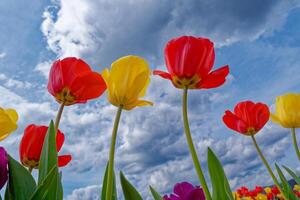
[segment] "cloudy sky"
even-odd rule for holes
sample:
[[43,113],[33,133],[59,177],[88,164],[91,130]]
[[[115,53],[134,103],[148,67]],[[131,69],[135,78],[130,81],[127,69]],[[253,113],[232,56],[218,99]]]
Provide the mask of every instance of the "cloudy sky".
[[[206,91],[191,91],[189,97],[189,110],[191,129],[201,162],[206,167],[206,147],[211,146],[223,163],[233,189],[242,186],[267,185],[271,182],[254,149],[249,138],[234,133],[226,128],[221,120],[224,110],[233,108],[237,102],[244,100],[262,101],[272,107],[276,96],[289,92],[300,92],[300,0],[254,0],[250,1],[230,0],[127,0],[51,0],[1,0],[0,5],[0,106],[16,108],[20,116],[18,131],[1,143],[14,157],[18,158],[18,146],[25,127],[30,123],[47,124],[55,117],[58,107],[57,103],[47,92],[46,87],[49,68],[55,59],[70,56],[80,57],[87,61],[95,71],[100,71],[121,56],[132,54],[141,56],[147,59],[153,69],[165,69],[163,54],[164,45],[169,39],[182,35],[191,35],[207,37],[216,43],[216,67],[229,64],[231,71],[229,78],[225,85],[217,89]],[[183,133],[181,111],[181,91],[174,88],[169,82],[153,76],[146,99],[155,102],[153,107],[138,108],[132,111],[123,113],[117,141],[116,158],[116,171],[122,170],[125,174],[137,187],[146,199],[150,199],[148,188],[150,184],[162,193],[170,192],[175,182],[188,181],[198,185]],[[82,105],[67,107],[62,118],[61,129],[66,134],[66,141],[62,151],[73,155],[72,163],[63,169],[63,178],[66,200],[96,200],[100,192],[103,170],[107,161],[111,130],[116,108],[108,104],[105,96]],[[292,146],[289,131],[270,123],[256,136],[269,161],[283,163],[295,168],[299,168]]]

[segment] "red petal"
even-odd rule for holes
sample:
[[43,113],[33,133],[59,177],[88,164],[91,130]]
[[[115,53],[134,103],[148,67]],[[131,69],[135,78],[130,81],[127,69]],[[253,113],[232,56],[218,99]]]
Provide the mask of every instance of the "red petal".
[[62,73],[61,68],[61,62],[62,61],[58,60],[53,63],[51,68],[50,70],[48,84],[47,88],[48,88],[49,93],[53,95],[54,96],[63,89],[64,86],[63,81]]
[[232,113],[232,112],[228,110],[225,113],[224,117],[223,115],[223,121],[226,125],[229,128],[236,131],[241,133],[244,134],[247,132],[247,124],[242,120]]
[[262,103],[258,103],[255,105],[254,112],[255,120],[256,122],[255,129],[257,132],[263,128],[265,124],[269,121],[270,116],[270,112],[268,106]]
[[79,75],[85,72],[91,72],[91,69],[88,64],[83,61],[83,60],[75,58],[76,57],[69,57],[62,60],[61,61],[61,69],[63,77],[63,82],[65,86],[69,86],[70,87],[72,83],[77,77]]
[[154,70],[153,73],[154,75],[158,75],[165,79],[168,79],[172,81],[172,77],[171,74],[168,73],[163,71],[158,70]]
[[226,65],[214,71],[213,71],[206,76],[205,77],[201,77],[202,79],[199,84],[198,88],[204,89],[215,88],[220,86],[224,84],[226,80],[226,78],[229,73],[229,67],[230,66]]
[[167,67],[169,72],[173,75],[173,74],[179,77],[187,77],[185,78],[191,77],[197,74],[201,76],[201,77],[207,75],[212,68],[214,63],[214,49],[213,44],[210,40],[203,38],[198,38],[190,36],[181,36],[183,37],[176,38],[168,42],[165,49],[165,58]]
[[66,59],[60,60],[55,61],[52,66],[49,74],[48,91],[54,96],[58,93],[65,87],[70,87],[71,83],[76,79],[78,75],[91,70],[87,63],[80,59],[78,59],[74,57],[67,57]]
[[102,77],[99,73],[95,72],[88,72],[78,75],[77,77],[72,83],[70,88],[71,92],[76,98],[77,101],[82,102],[87,101],[85,100],[96,98],[100,96],[105,90],[106,88],[106,84]]
[[245,101],[238,103],[235,107],[234,112],[237,116],[238,117],[242,119],[246,122],[248,127],[252,127],[254,128],[256,123],[255,116],[253,114],[253,109],[255,106],[255,104],[251,101]]
[[58,165],[59,167],[63,167],[67,165],[72,159],[72,156],[70,155],[60,155],[62,156],[58,156]]
[[63,145],[64,141],[65,138],[63,133],[59,130],[58,130],[56,138],[57,147],[57,151],[58,153],[61,149]]

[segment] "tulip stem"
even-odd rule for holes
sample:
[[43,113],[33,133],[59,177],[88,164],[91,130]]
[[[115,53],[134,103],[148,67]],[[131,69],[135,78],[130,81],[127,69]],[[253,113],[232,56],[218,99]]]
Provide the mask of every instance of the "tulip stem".
[[59,127],[59,125],[63,111],[65,104],[65,102],[62,102],[58,111],[55,122],[55,131],[56,133]]
[[298,147],[296,135],[295,128],[292,128],[292,134],[294,147],[299,161],[300,161],[300,156],[299,147]]
[[28,170],[30,173],[31,175],[33,168],[31,167],[29,167]]
[[119,123],[123,106],[119,106],[118,109],[115,119],[114,125],[112,133],[112,136],[110,150],[109,156],[108,171],[108,175],[106,192],[106,196],[105,200],[110,200],[112,199],[113,187],[113,182],[114,176],[113,178],[114,170],[114,160],[115,148],[117,133]]
[[182,106],[184,125],[186,138],[189,148],[192,158],[197,174],[204,192],[207,200],[212,200],[211,195],[206,182],[197,154],[194,146],[193,141],[190,130],[188,118],[187,109],[187,99],[188,89],[189,88],[185,87],[183,93],[183,108]]
[[260,157],[267,169],[275,184],[280,191],[282,195],[283,194],[284,196],[284,194],[281,190],[281,189],[280,185],[271,168],[267,161],[258,145],[254,136],[255,135],[251,135],[252,140],[255,147]]

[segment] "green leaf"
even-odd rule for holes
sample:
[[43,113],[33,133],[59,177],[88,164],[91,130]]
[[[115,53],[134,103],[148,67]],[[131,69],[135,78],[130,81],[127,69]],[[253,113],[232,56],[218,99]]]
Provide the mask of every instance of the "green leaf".
[[291,189],[289,184],[287,180],[281,170],[277,164],[275,164],[276,169],[281,181],[282,186],[280,186],[281,189],[284,194],[285,197],[290,200],[298,200],[298,199],[293,192],[293,190]]
[[125,200],[142,200],[142,197],[141,196],[131,183],[127,180],[122,172],[120,172],[120,179],[123,192]]
[[7,198],[7,200],[28,200],[35,190],[36,186],[35,180],[34,179],[27,169],[26,169],[9,155],[8,156],[8,160],[9,160],[8,164],[9,170],[9,178],[6,191],[5,198]]
[[[42,183],[50,172],[54,166],[58,174],[58,163],[57,165],[58,160],[57,154],[56,143],[56,132],[55,130],[53,121],[51,121],[45,137],[41,154],[41,156],[39,164],[39,168],[38,185],[41,185]],[[61,180],[59,176],[55,176],[53,181],[49,187],[49,191],[45,199],[48,200],[62,200],[62,187]]]
[[285,166],[283,166],[286,171],[290,174],[298,185],[300,185],[300,178],[295,174],[297,173],[295,173],[289,168]]
[[234,200],[230,186],[221,163],[218,159],[216,155],[214,153],[209,147],[208,150],[208,157],[207,159],[209,172],[211,180],[213,192],[212,195],[212,199],[215,200],[221,200],[219,199],[228,200]]
[[[107,183],[108,171],[108,162],[107,164],[103,180],[102,185],[101,200],[105,200],[106,194]],[[113,189],[112,200],[117,200],[117,192],[116,183],[115,172],[113,175],[114,179],[113,180]]]
[[149,187],[151,192],[154,199],[155,200],[163,200],[163,199],[160,195],[155,189],[150,186]]
[[31,197],[30,200],[41,200],[45,199],[45,198],[49,191],[49,187],[58,175],[57,171],[57,167],[53,167],[49,174],[47,176],[42,182]]

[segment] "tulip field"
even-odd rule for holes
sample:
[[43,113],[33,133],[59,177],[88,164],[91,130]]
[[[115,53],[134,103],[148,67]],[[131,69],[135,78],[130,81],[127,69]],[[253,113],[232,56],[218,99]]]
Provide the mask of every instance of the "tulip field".
[[[89,103],[90,99],[95,99],[106,93],[107,101],[115,107],[115,116],[111,135],[107,166],[104,166],[101,192],[99,200],[143,200],[142,195],[126,174],[115,170],[115,153],[119,127],[124,110],[129,111],[137,109],[141,106],[155,106],[154,102],[144,99],[152,76],[158,76],[173,85],[173,90],[179,90],[182,94],[182,126],[184,130],[185,143],[189,149],[190,157],[189,162],[193,163],[194,169],[197,176],[198,184],[194,185],[188,179],[174,184],[173,191],[168,194],[160,194],[161,189],[154,185],[149,185],[149,194],[155,200],[295,200],[300,199],[300,179],[297,175],[296,169],[292,169],[284,164],[271,165],[269,160],[255,138],[270,120],[283,129],[288,129],[291,135],[291,144],[295,153],[295,159],[300,160],[300,153],[295,130],[300,127],[300,94],[292,93],[283,94],[275,99],[275,111],[271,112],[269,106],[263,102],[255,102],[250,99],[240,102],[224,111],[222,119],[225,126],[233,132],[242,135],[252,142],[258,158],[264,166],[272,185],[258,185],[251,189],[242,185],[234,191],[230,184],[220,159],[214,151],[214,145],[207,148],[207,166],[200,162],[199,151],[196,147],[190,125],[197,122],[189,120],[188,96],[190,90],[207,90],[220,87],[227,81],[231,68],[225,62],[223,67],[214,67],[215,57],[215,50],[214,43],[207,38],[192,36],[182,36],[169,40],[165,46],[164,55],[166,70],[151,70],[148,61],[138,55],[129,55],[118,58],[100,73],[93,70],[83,59],[75,57],[67,57],[53,61],[48,78],[47,90],[57,102],[58,108],[55,120],[49,119],[49,124],[29,124],[23,131],[19,147],[19,157],[12,157],[9,151],[0,146],[0,189],[3,194],[0,199],[9,200],[62,200],[64,196],[64,186],[62,182],[63,175],[61,171],[61,167],[67,167],[72,160],[71,152],[63,156],[60,152],[64,145],[65,137],[60,127],[61,118],[64,114],[64,108],[76,104]],[[13,108],[0,108],[0,141],[5,140],[18,128],[18,111]],[[38,173],[37,178],[31,174],[34,170]],[[289,183],[291,176],[293,184]]]

